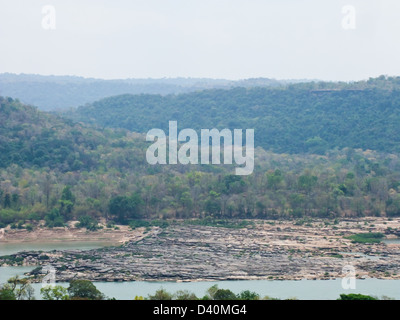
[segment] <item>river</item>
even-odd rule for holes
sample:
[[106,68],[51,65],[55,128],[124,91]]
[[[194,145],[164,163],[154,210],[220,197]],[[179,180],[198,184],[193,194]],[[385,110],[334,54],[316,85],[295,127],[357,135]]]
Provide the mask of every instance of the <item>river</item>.
[[[333,300],[338,298],[341,293],[358,293],[376,296],[380,298],[384,296],[400,300],[400,280],[388,280],[372,279],[356,280],[356,289],[342,289],[342,279],[336,279],[334,280],[306,280],[294,281],[286,280],[282,281],[278,280],[245,280],[235,281],[197,282],[148,282],[144,281],[122,282],[95,282],[96,287],[108,297],[120,300],[132,300],[136,296],[141,296],[146,297],[150,294],[154,294],[156,290],[163,288],[169,292],[173,293],[179,290],[188,290],[194,293],[199,297],[204,296],[208,288],[216,283],[219,288],[230,289],[235,293],[239,293],[244,290],[248,290],[256,292],[262,297],[266,296],[283,299],[294,298],[302,300]],[[72,242],[68,243],[65,242],[57,244],[46,243],[34,244],[0,244],[0,256],[14,253],[19,251],[28,250],[37,250],[48,251],[56,249],[78,249],[85,250],[102,247],[108,244],[99,242],[87,243]],[[33,269],[32,267],[0,267],[0,283],[4,283],[11,277],[17,275],[21,275]],[[41,299],[40,292],[41,284],[33,284],[35,291],[35,295],[37,299]],[[66,287],[68,283],[58,283]]]

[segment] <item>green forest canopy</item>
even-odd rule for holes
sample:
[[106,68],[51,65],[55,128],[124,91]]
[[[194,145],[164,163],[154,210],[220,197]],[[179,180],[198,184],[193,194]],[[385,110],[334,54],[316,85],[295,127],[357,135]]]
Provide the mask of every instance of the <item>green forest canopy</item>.
[[215,89],[176,95],[123,95],[111,97],[80,107],[74,112],[70,112],[65,115],[75,120],[96,125],[101,128],[107,127],[127,129],[131,131],[145,133],[154,128],[159,128],[168,133],[168,120],[178,120],[178,128],[209,129],[255,129],[255,145],[277,153],[308,153],[323,154],[327,151],[336,148],[342,149],[346,147],[376,150],[386,152],[400,152],[400,95],[399,78],[387,78],[383,77],[356,84],[328,83],[303,83],[274,88],[234,88],[229,90]]

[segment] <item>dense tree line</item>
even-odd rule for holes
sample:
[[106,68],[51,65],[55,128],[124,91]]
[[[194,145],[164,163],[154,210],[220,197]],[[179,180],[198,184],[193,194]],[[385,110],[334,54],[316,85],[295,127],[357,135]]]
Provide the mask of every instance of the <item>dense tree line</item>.
[[70,220],[80,220],[83,226],[92,226],[95,220],[102,218],[110,222],[127,223],[136,219],[163,219],[212,217],[218,219],[243,218],[280,219],[309,217],[376,216],[383,215],[400,216],[400,158],[372,152],[348,150],[333,151],[327,156],[294,156],[274,154],[258,150],[256,159],[257,167],[252,176],[235,176],[229,167],[215,166],[211,172],[206,168],[177,165],[135,167],[129,168],[114,166],[105,171],[101,169],[86,172],[67,172],[38,170],[13,166],[0,170],[0,222],[3,226],[10,223],[15,227],[44,219],[49,227],[60,226]]

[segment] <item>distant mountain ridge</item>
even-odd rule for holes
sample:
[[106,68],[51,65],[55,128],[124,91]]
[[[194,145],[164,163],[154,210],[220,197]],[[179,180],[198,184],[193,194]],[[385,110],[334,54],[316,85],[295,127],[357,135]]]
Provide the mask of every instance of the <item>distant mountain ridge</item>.
[[49,76],[26,74],[16,74],[4,73],[0,75],[0,95],[19,99],[22,103],[33,105],[44,111],[51,111],[76,107],[102,99],[111,96],[126,94],[161,94],[161,95],[186,93],[208,89],[229,89],[233,87],[253,87],[257,86],[266,87],[277,87],[292,83],[301,82],[307,80],[277,80],[265,78],[260,78],[248,79],[233,81],[235,80],[199,78],[172,78],[150,79],[132,79],[106,80],[73,76]]

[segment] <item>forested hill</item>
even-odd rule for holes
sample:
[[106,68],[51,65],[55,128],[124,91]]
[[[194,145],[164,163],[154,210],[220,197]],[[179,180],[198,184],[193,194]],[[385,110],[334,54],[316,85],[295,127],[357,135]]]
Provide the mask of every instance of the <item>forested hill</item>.
[[[118,147],[122,144],[128,144],[123,140],[126,134],[111,130],[100,132],[80,124],[75,124],[70,120],[39,111],[34,107],[28,106],[10,98],[0,97],[0,169],[15,165],[28,168],[48,168],[64,172],[80,170],[91,170],[104,166],[108,154],[119,153],[120,157],[123,153]],[[126,151],[133,152],[138,145],[140,150],[144,149],[144,144],[139,141],[133,145],[129,145],[131,150]],[[130,156],[130,161],[134,161],[135,157]],[[139,158],[142,152],[137,151]],[[134,166],[131,162],[128,166]]]
[[72,119],[98,125],[102,127],[118,127],[144,133],[153,128],[160,128],[168,132],[168,120],[178,120],[178,129],[189,128],[199,129],[224,128],[255,129],[255,145],[279,153],[301,153],[305,152],[321,154],[330,149],[346,147],[368,149],[389,152],[400,152],[400,91],[398,78],[377,78],[365,83],[349,85],[298,84],[282,88],[235,88],[228,90],[208,90],[185,94],[164,96],[158,95],[123,95],[107,98],[89,105],[83,106],[68,115]]

